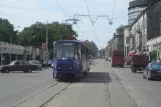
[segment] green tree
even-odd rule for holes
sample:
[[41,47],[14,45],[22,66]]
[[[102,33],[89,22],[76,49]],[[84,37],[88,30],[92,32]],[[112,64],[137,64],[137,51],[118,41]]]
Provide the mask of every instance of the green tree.
[[13,43],[17,43],[17,35],[18,31],[14,31],[14,26],[6,19],[0,18],[0,41],[9,42],[9,43],[12,42]]
[[[25,29],[18,34],[19,38],[20,44],[24,45],[41,46],[41,44],[46,42],[46,28],[48,28],[48,32],[49,44],[49,49],[52,49],[53,47],[53,43],[54,41],[62,39],[63,40],[67,38],[67,37],[71,35],[71,30],[69,29],[69,25],[61,24],[58,22],[53,22],[48,24],[40,22],[37,22],[29,27],[23,28]],[[73,35],[74,35],[78,36],[76,32],[72,29],[72,31]]]
[[86,45],[90,48],[91,53],[93,56],[97,56],[98,52],[98,48],[96,44],[92,41],[85,40],[87,41],[85,41]]

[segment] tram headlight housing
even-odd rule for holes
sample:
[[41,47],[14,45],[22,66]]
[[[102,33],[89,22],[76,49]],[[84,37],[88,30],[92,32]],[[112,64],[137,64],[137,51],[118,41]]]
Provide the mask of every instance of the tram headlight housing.
[[73,67],[71,66],[68,68],[71,70],[73,70]]
[[59,70],[63,69],[59,66],[56,68]]

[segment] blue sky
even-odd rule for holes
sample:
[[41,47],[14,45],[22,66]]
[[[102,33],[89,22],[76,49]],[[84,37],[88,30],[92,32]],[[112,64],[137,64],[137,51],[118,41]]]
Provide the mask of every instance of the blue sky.
[[[62,22],[62,21],[73,17],[74,14],[79,14],[88,15],[88,12],[86,8],[85,0],[57,0],[67,13],[68,13],[69,17],[66,15],[56,3],[55,0],[4,0],[6,1],[1,1],[0,6],[0,17],[7,18],[15,27],[15,29],[22,30],[24,27],[29,26],[37,21],[45,22],[48,20],[49,22],[56,21]],[[110,26],[108,20],[105,18],[99,18],[94,26],[91,25],[89,18],[85,17],[78,17],[79,19],[83,21],[83,23],[78,22],[77,26],[73,24],[73,28],[79,33],[79,37],[78,39],[82,40],[86,40],[87,39],[91,41],[93,41],[97,44],[99,48],[102,48],[106,46],[108,41],[112,38],[112,34],[114,33],[116,28],[121,24],[126,25],[128,20],[127,13],[128,15],[128,6],[129,0],[116,0],[115,10],[113,16],[113,17],[118,19],[113,19],[113,25]],[[107,15],[111,18],[112,17],[112,13],[115,0],[86,0],[88,4],[91,16],[91,17],[94,21],[97,15]],[[21,26],[18,29],[17,26]],[[118,18],[119,17],[124,17],[122,18]]]

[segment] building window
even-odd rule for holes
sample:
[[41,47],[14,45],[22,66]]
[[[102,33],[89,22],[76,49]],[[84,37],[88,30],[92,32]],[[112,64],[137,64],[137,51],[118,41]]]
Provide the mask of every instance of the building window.
[[126,37],[126,44],[129,44],[129,37]]

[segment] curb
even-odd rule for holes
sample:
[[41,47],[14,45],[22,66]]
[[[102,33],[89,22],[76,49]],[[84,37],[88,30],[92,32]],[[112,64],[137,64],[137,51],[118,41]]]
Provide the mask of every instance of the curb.
[[131,93],[130,89],[124,86],[121,82],[121,80],[115,72],[116,71],[111,71],[114,72],[114,75],[118,81],[124,89],[128,94],[131,99],[135,102],[138,107],[143,107],[143,104],[140,104],[138,100],[137,102],[137,100]]

